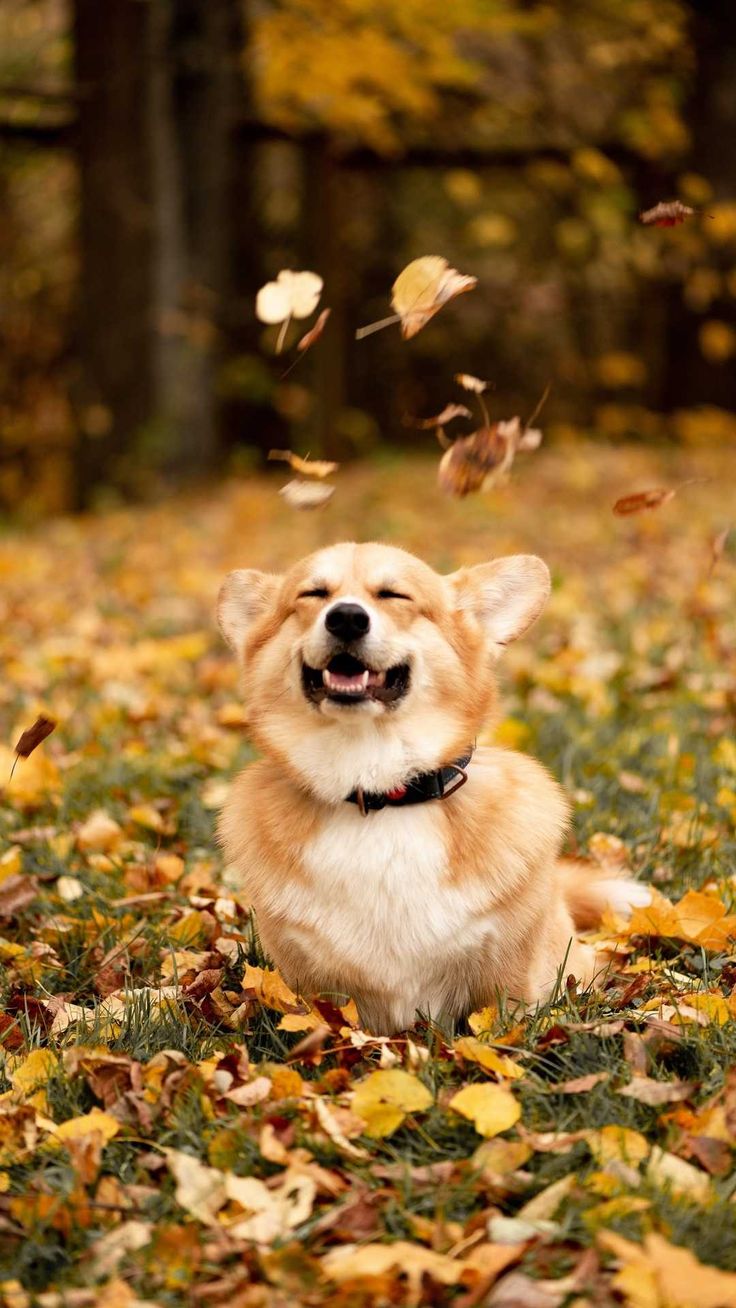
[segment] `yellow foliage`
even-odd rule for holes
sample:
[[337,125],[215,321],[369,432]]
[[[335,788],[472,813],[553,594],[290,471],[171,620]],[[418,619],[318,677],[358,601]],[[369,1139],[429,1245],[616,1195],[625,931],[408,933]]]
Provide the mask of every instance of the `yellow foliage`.
[[719,320],[711,319],[702,324],[699,330],[699,342],[701,351],[706,359],[712,363],[722,363],[731,358],[736,351],[736,332],[729,324]]
[[466,1086],[453,1096],[448,1106],[472,1121],[478,1133],[486,1137],[493,1137],[508,1129],[518,1121],[521,1115],[521,1107],[509,1089],[502,1085],[485,1083]]
[[374,1137],[388,1136],[400,1126],[409,1112],[426,1110],[432,1103],[432,1095],[418,1078],[400,1069],[389,1069],[373,1072],[355,1090],[352,1106],[355,1113],[366,1122],[366,1135]]

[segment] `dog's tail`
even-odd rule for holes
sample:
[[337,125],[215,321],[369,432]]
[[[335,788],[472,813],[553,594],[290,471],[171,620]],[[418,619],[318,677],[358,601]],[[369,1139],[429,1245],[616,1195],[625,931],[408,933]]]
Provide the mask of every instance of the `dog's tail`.
[[617,876],[615,871],[596,869],[589,864],[575,859],[560,859],[557,866],[564,897],[577,930],[590,930],[597,926],[606,908],[610,908],[617,914],[628,917],[635,907],[644,907],[651,902],[652,896],[649,887],[623,874]]

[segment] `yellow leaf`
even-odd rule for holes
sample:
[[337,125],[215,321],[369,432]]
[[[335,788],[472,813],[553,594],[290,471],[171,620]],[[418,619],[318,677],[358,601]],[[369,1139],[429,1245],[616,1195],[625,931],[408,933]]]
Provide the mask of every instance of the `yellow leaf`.
[[442,256],[425,256],[414,260],[404,268],[395,281],[392,290],[392,307],[401,320],[402,335],[406,339],[412,338],[443,305],[460,294],[473,289],[477,284],[477,277],[458,274]]
[[288,1013],[283,1016],[279,1022],[277,1029],[289,1032],[304,1032],[314,1030],[324,1025],[320,1018],[313,1012],[303,1014],[297,1013]]
[[409,1283],[408,1302],[418,1303],[425,1274],[441,1284],[453,1285],[459,1282],[464,1270],[462,1262],[416,1244],[400,1240],[389,1244],[375,1243],[362,1246],[348,1245],[331,1250],[321,1258],[322,1269],[330,1280],[340,1283],[366,1277],[384,1277],[394,1269],[406,1276]]
[[657,1146],[653,1146],[646,1171],[647,1179],[654,1184],[663,1188],[667,1188],[686,1195],[694,1201],[700,1203],[706,1202],[712,1195],[711,1181],[707,1174],[678,1156],[663,1150]]
[[77,1140],[94,1133],[100,1134],[106,1143],[117,1135],[121,1129],[121,1122],[110,1114],[94,1107],[89,1113],[68,1120],[54,1128],[53,1135],[56,1140],[62,1142],[70,1140]]
[[164,831],[165,825],[164,820],[160,812],[152,804],[141,804],[132,807],[129,811],[129,815],[130,820],[147,829],[159,834]]
[[495,1006],[490,1005],[469,1015],[468,1022],[472,1032],[477,1036],[483,1033],[493,1031],[498,1019],[498,1011]]
[[453,1096],[448,1106],[472,1121],[478,1133],[486,1137],[492,1137],[508,1129],[518,1121],[521,1115],[520,1105],[509,1090],[502,1085],[484,1083],[466,1086]]
[[493,1072],[500,1078],[519,1079],[524,1076],[524,1070],[510,1058],[500,1055],[488,1045],[473,1037],[463,1037],[455,1042],[454,1047],[456,1053],[466,1060],[474,1062]]
[[623,1264],[612,1284],[624,1295],[626,1304],[633,1308],[699,1308],[736,1308],[736,1274],[701,1264],[690,1250],[670,1244],[662,1235],[651,1232],[644,1237],[643,1246],[634,1243],[611,1231],[600,1231],[597,1242]]
[[59,1058],[52,1050],[44,1048],[36,1048],[11,1070],[8,1068],[7,1074],[14,1089],[26,1097],[43,1086],[59,1067]]
[[256,967],[246,964],[242,984],[245,990],[255,989],[261,1002],[267,1006],[282,1012],[305,1006],[286,984],[278,972],[274,969]]
[[433,1101],[431,1093],[418,1078],[400,1069],[377,1070],[359,1084],[353,1096],[353,1109],[366,1123],[366,1134],[375,1138],[388,1136],[401,1125],[407,1113],[425,1110],[430,1107]]
[[93,812],[77,830],[77,845],[80,850],[108,853],[114,850],[120,842],[123,835],[122,828],[105,810],[99,809]]
[[635,1166],[649,1156],[650,1146],[645,1137],[633,1129],[617,1125],[609,1125],[597,1130],[590,1130],[585,1133],[586,1142],[598,1164],[603,1167],[610,1162],[618,1161]]
[[23,859],[21,847],[16,844],[7,849],[0,859],[0,882],[5,880],[22,872]]
[[481,1169],[487,1177],[497,1177],[521,1168],[532,1155],[532,1149],[526,1142],[499,1138],[485,1140],[475,1151],[472,1157],[473,1165]]

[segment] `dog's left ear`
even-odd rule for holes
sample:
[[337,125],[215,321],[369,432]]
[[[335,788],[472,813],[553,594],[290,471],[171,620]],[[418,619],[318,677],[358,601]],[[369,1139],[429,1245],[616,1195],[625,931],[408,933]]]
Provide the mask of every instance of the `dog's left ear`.
[[469,568],[463,568],[448,579],[455,590],[457,608],[472,614],[492,641],[499,645],[504,645],[520,637],[538,618],[549,596],[551,585],[549,569],[542,559],[533,555],[514,555]]
[[241,569],[229,572],[220,590],[217,605],[217,617],[224,638],[236,653],[240,652],[244,638],[249,627],[266,609],[276,593],[280,577],[253,569]]

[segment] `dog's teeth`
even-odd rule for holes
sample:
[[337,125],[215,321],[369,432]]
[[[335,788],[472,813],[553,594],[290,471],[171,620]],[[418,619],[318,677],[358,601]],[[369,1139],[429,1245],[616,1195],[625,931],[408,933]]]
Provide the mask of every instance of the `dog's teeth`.
[[367,689],[369,682],[370,674],[367,668],[362,674],[360,679],[361,681],[361,687],[363,690]]
[[369,675],[369,679],[368,684],[374,687],[381,687],[385,684],[386,676],[385,670],[378,672],[371,672]]

